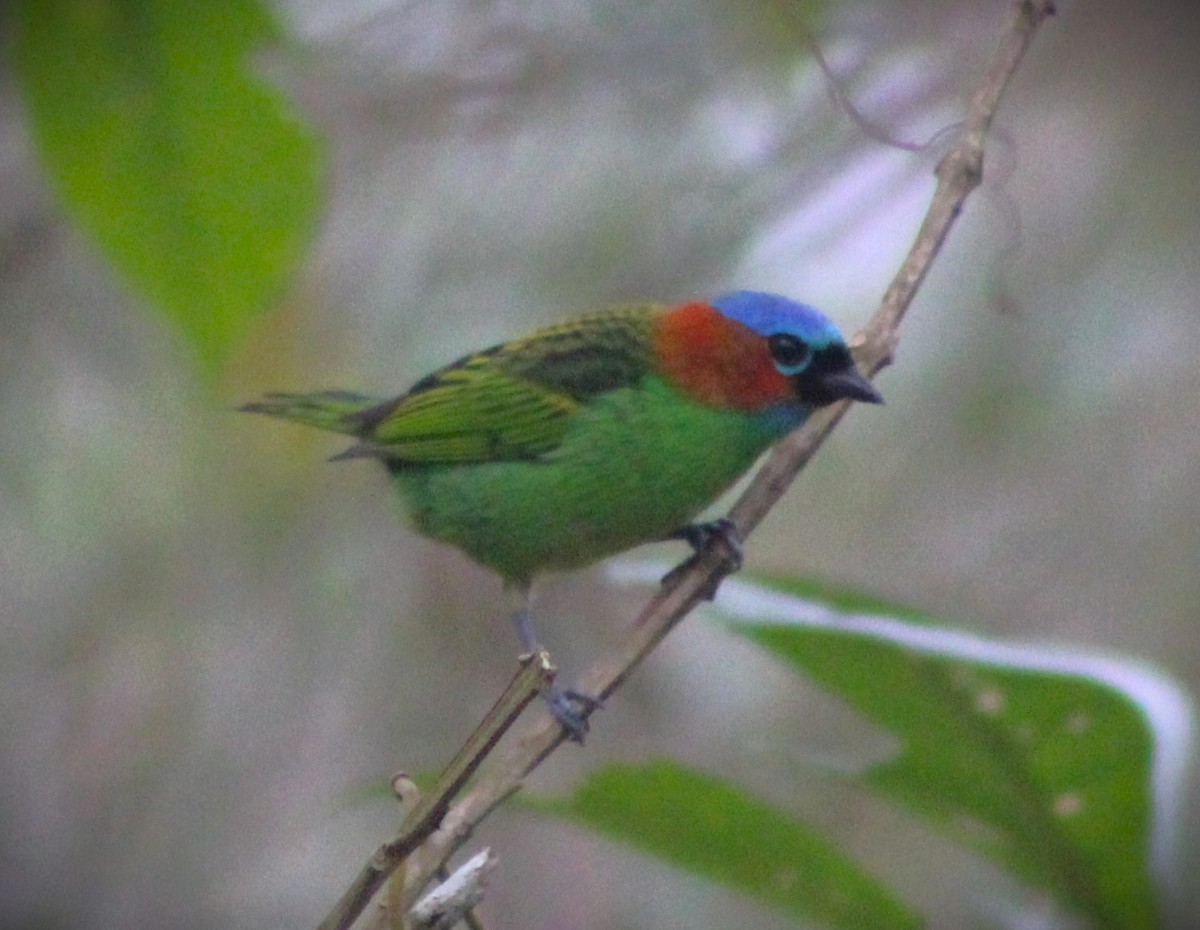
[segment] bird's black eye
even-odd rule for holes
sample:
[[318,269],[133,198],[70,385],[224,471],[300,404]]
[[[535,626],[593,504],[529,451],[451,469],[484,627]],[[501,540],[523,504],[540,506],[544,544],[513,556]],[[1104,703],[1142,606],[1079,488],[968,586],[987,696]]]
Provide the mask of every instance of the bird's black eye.
[[768,348],[777,369],[783,374],[789,376],[795,375],[806,369],[812,358],[812,350],[806,343],[796,336],[788,333],[778,333],[768,337]]

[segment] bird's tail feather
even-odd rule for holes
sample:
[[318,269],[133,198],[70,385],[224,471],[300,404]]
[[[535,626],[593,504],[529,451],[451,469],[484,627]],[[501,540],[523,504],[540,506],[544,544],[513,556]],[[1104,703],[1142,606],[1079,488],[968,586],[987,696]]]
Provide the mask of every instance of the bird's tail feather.
[[238,409],[244,412],[259,413],[306,424],[320,429],[352,435],[360,435],[364,425],[363,413],[378,405],[380,399],[344,391],[331,390],[306,394],[273,393],[266,395],[262,401],[246,404]]

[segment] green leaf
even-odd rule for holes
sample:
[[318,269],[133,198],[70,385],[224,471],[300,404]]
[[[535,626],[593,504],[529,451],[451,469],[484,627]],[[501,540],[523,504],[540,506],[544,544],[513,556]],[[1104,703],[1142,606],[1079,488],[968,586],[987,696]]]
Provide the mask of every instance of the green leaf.
[[1094,920],[1097,927],[1150,928],[1158,925],[1151,869],[1169,858],[1189,756],[1191,702],[1169,680],[1134,664],[1050,647],[1006,644],[935,626],[909,611],[803,584],[758,587],[741,579],[723,586],[716,610],[739,620],[735,628],[837,694],[902,740],[900,756],[866,771],[866,782]]
[[800,917],[851,930],[914,928],[922,923],[883,887],[824,839],[783,812],[754,799],[734,785],[664,760],[641,765],[610,765],[593,774],[567,799],[533,801],[534,808],[573,820],[705,878],[734,889]]
[[215,0],[199,3],[154,0],[23,0],[17,5],[15,58],[28,114],[46,169],[66,204],[126,278],[183,330],[201,361],[213,368],[242,333],[251,316],[277,297],[292,275],[310,238],[319,203],[319,149],[313,134],[291,114],[281,96],[253,74],[249,55],[277,36],[268,12],[253,0]]

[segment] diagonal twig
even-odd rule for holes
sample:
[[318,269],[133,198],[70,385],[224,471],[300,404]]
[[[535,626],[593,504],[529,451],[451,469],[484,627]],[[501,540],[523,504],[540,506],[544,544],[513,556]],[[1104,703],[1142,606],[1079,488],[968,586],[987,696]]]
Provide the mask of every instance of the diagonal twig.
[[[431,790],[421,795],[416,804],[405,817],[395,837],[379,847],[320,926],[320,930],[350,927],[389,875],[443,825],[452,801],[525,708],[553,680],[554,670],[545,651],[534,655],[523,656],[519,670],[506,690],[441,774]],[[428,883],[430,876],[425,876],[420,887]]]

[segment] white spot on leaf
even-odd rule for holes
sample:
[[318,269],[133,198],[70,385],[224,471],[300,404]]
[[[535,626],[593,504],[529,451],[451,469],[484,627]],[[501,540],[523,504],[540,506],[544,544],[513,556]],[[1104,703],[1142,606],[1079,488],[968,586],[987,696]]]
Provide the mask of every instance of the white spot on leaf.
[[1083,807],[1083,799],[1077,792],[1067,792],[1058,796],[1054,801],[1053,806],[1053,810],[1056,815],[1063,818],[1073,816],[1079,813]]
[[979,712],[991,716],[998,715],[1004,708],[1004,694],[997,688],[985,688],[978,692],[976,699],[976,707]]

